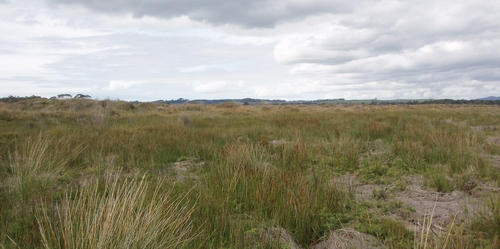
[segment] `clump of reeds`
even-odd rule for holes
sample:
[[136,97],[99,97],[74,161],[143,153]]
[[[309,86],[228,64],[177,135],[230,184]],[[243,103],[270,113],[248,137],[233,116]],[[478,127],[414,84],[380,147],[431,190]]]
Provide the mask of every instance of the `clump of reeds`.
[[72,193],[67,193],[60,203],[54,206],[49,203],[43,203],[43,208],[38,212],[37,217],[44,248],[51,248],[180,248],[188,242],[198,237],[191,225],[190,219],[194,209],[194,205],[183,205],[183,198],[173,198],[170,192],[161,192],[161,182],[153,189],[148,185],[144,178],[135,177],[122,182],[115,176],[108,174],[102,182],[97,179],[93,182],[84,186]]
[[227,235],[232,240],[228,246],[241,247],[244,236],[239,237],[239,233],[244,234],[246,221],[232,222],[246,216],[257,221],[275,221],[277,225],[289,231],[295,240],[302,245],[309,245],[327,232],[325,227],[326,217],[319,214],[323,212],[340,212],[347,201],[347,195],[343,190],[331,185],[320,175],[306,167],[307,163],[312,154],[307,145],[302,140],[276,147],[261,145],[254,145],[238,142],[225,146],[216,162],[209,166],[211,172],[203,182],[199,217],[206,217],[205,225],[208,231],[217,231],[217,236],[214,240],[228,241]]
[[500,197],[496,196],[491,197],[486,201],[485,206],[482,210],[478,211],[475,219],[472,224],[473,228],[485,234],[487,237],[500,244]]
[[237,104],[233,102],[226,102],[222,103],[216,106],[219,108],[234,108],[238,107],[238,104]]
[[[71,152],[65,154],[61,151],[55,150],[51,147],[52,140],[47,136],[38,135],[37,137],[28,139],[11,154],[10,163],[9,167],[13,178],[13,186],[14,192],[20,195],[22,199],[33,197],[33,192],[41,192],[56,183],[58,178],[64,173],[69,163],[75,159],[83,150],[84,146],[80,144],[71,148]],[[68,141],[62,139],[56,142],[61,146],[65,147],[69,146]]]

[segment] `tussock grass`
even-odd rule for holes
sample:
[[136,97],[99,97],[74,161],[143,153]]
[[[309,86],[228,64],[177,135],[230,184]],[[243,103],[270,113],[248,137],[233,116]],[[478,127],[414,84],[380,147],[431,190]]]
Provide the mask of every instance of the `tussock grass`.
[[191,224],[191,216],[194,211],[194,206],[182,205],[182,199],[173,197],[169,192],[164,193],[161,189],[161,181],[156,187],[151,188],[144,178],[135,177],[121,181],[115,175],[109,174],[101,181],[95,180],[83,186],[73,193],[68,193],[59,204],[43,203],[42,208],[37,214],[37,218],[44,248],[180,248],[188,242],[197,239],[196,233]]
[[500,197],[494,196],[489,198],[486,202],[486,206],[482,210],[478,211],[478,214],[475,220],[473,221],[472,226],[475,229],[483,233],[487,238],[491,239],[498,245],[500,245]]
[[3,170],[0,174],[3,178],[0,184],[0,229],[0,245],[3,241],[9,245],[16,245],[20,247],[32,247],[37,244],[39,237],[34,231],[36,224],[34,213],[39,203],[41,198],[52,198],[57,196],[57,191],[64,183],[71,173],[71,167],[83,152],[86,147],[82,144],[72,144],[69,140],[64,138],[58,139],[53,139],[48,136],[40,134],[25,138],[19,138],[19,142],[14,143],[15,147],[13,151],[8,153],[10,159],[6,160],[2,160]]
[[54,144],[49,137],[40,135],[28,139],[11,154],[10,161],[8,168],[11,174],[11,182],[12,191],[25,200],[34,196],[38,193],[45,191],[56,184],[59,178],[68,173],[68,167],[71,162],[82,153],[85,148],[83,144],[77,145],[71,148],[71,151],[64,153],[61,151],[53,152],[54,149],[70,146],[69,142],[65,139],[61,139],[55,143],[55,147],[50,145]]
[[[325,227],[326,219],[324,212],[331,214],[341,212],[347,200],[346,192],[328,183],[322,176],[297,166],[303,163],[306,152],[300,152],[305,149],[297,143],[271,149],[264,146],[239,143],[229,144],[211,168],[213,172],[202,185],[203,190],[200,205],[200,216],[207,217],[207,230],[221,231],[215,241],[220,240],[225,241],[229,238],[240,238],[232,240],[228,246],[233,247],[243,246],[244,234],[252,229],[233,223],[234,219],[253,220],[260,222],[271,221],[291,232],[293,238],[303,245],[308,245],[315,241],[328,232]],[[237,214],[248,214],[245,218]]]

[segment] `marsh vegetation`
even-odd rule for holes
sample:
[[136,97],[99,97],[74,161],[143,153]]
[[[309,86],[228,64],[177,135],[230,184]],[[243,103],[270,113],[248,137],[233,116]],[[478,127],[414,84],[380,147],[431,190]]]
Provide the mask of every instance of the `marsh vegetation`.
[[0,248],[344,248],[360,246],[378,248],[500,248],[500,242],[500,123],[499,106],[449,105],[388,106],[342,105],[277,106],[224,104],[218,105],[166,105],[83,99],[51,100],[34,98],[0,105]]

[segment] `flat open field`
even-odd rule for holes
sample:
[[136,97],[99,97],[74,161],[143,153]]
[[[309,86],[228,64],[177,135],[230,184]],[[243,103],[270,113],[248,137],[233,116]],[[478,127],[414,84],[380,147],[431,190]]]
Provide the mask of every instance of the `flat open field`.
[[32,99],[0,104],[0,248],[365,248],[500,248],[500,106],[436,105],[373,106],[369,105],[260,106],[241,106],[231,103],[216,105],[161,105],[104,100],[61,100]]

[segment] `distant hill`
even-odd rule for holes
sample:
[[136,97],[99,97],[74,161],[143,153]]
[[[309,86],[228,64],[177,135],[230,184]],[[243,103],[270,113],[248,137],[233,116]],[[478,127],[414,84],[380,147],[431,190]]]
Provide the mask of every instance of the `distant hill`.
[[500,100],[500,96],[494,97],[496,96],[488,96],[490,97],[486,97],[478,99],[476,100],[490,100],[492,101],[496,100]]
[[[483,98],[466,100],[464,99],[406,99],[384,100],[373,99],[347,100],[342,98],[334,99],[302,100],[296,100],[264,99],[242,98],[244,99],[199,99],[191,100],[182,98],[169,100],[159,100],[150,102],[150,103],[163,104],[203,104],[215,105],[227,102],[232,102],[238,105],[312,105],[335,104],[351,104],[374,105],[395,105],[402,104],[406,105],[429,104],[467,104],[490,105],[500,105],[500,97],[490,96]],[[38,96],[29,96],[23,97],[15,96],[11,96],[0,98],[0,103],[12,103],[20,101],[28,101],[34,99],[49,99]],[[81,94],[77,94],[74,99],[89,99],[90,96]],[[74,98],[61,98],[51,97],[50,100],[65,100],[72,99]],[[142,103],[139,101],[133,101],[130,103]]]
[[417,99],[419,100],[409,99],[383,100],[374,99],[366,100],[346,100],[342,98],[338,99],[301,100],[294,100],[290,101],[282,100],[256,99],[249,98],[239,99],[214,99],[210,100],[206,99],[198,99],[192,100],[181,98],[174,100],[159,100],[152,102],[159,104],[188,104],[186,103],[195,104],[220,104],[226,102],[233,102],[239,105],[259,105],[263,104],[280,105],[292,105],[296,104],[309,105],[332,104],[357,104],[380,105],[389,105],[404,104],[408,105],[423,104],[473,104],[496,105],[500,105],[500,97],[491,96],[486,98],[469,100],[461,99]]

